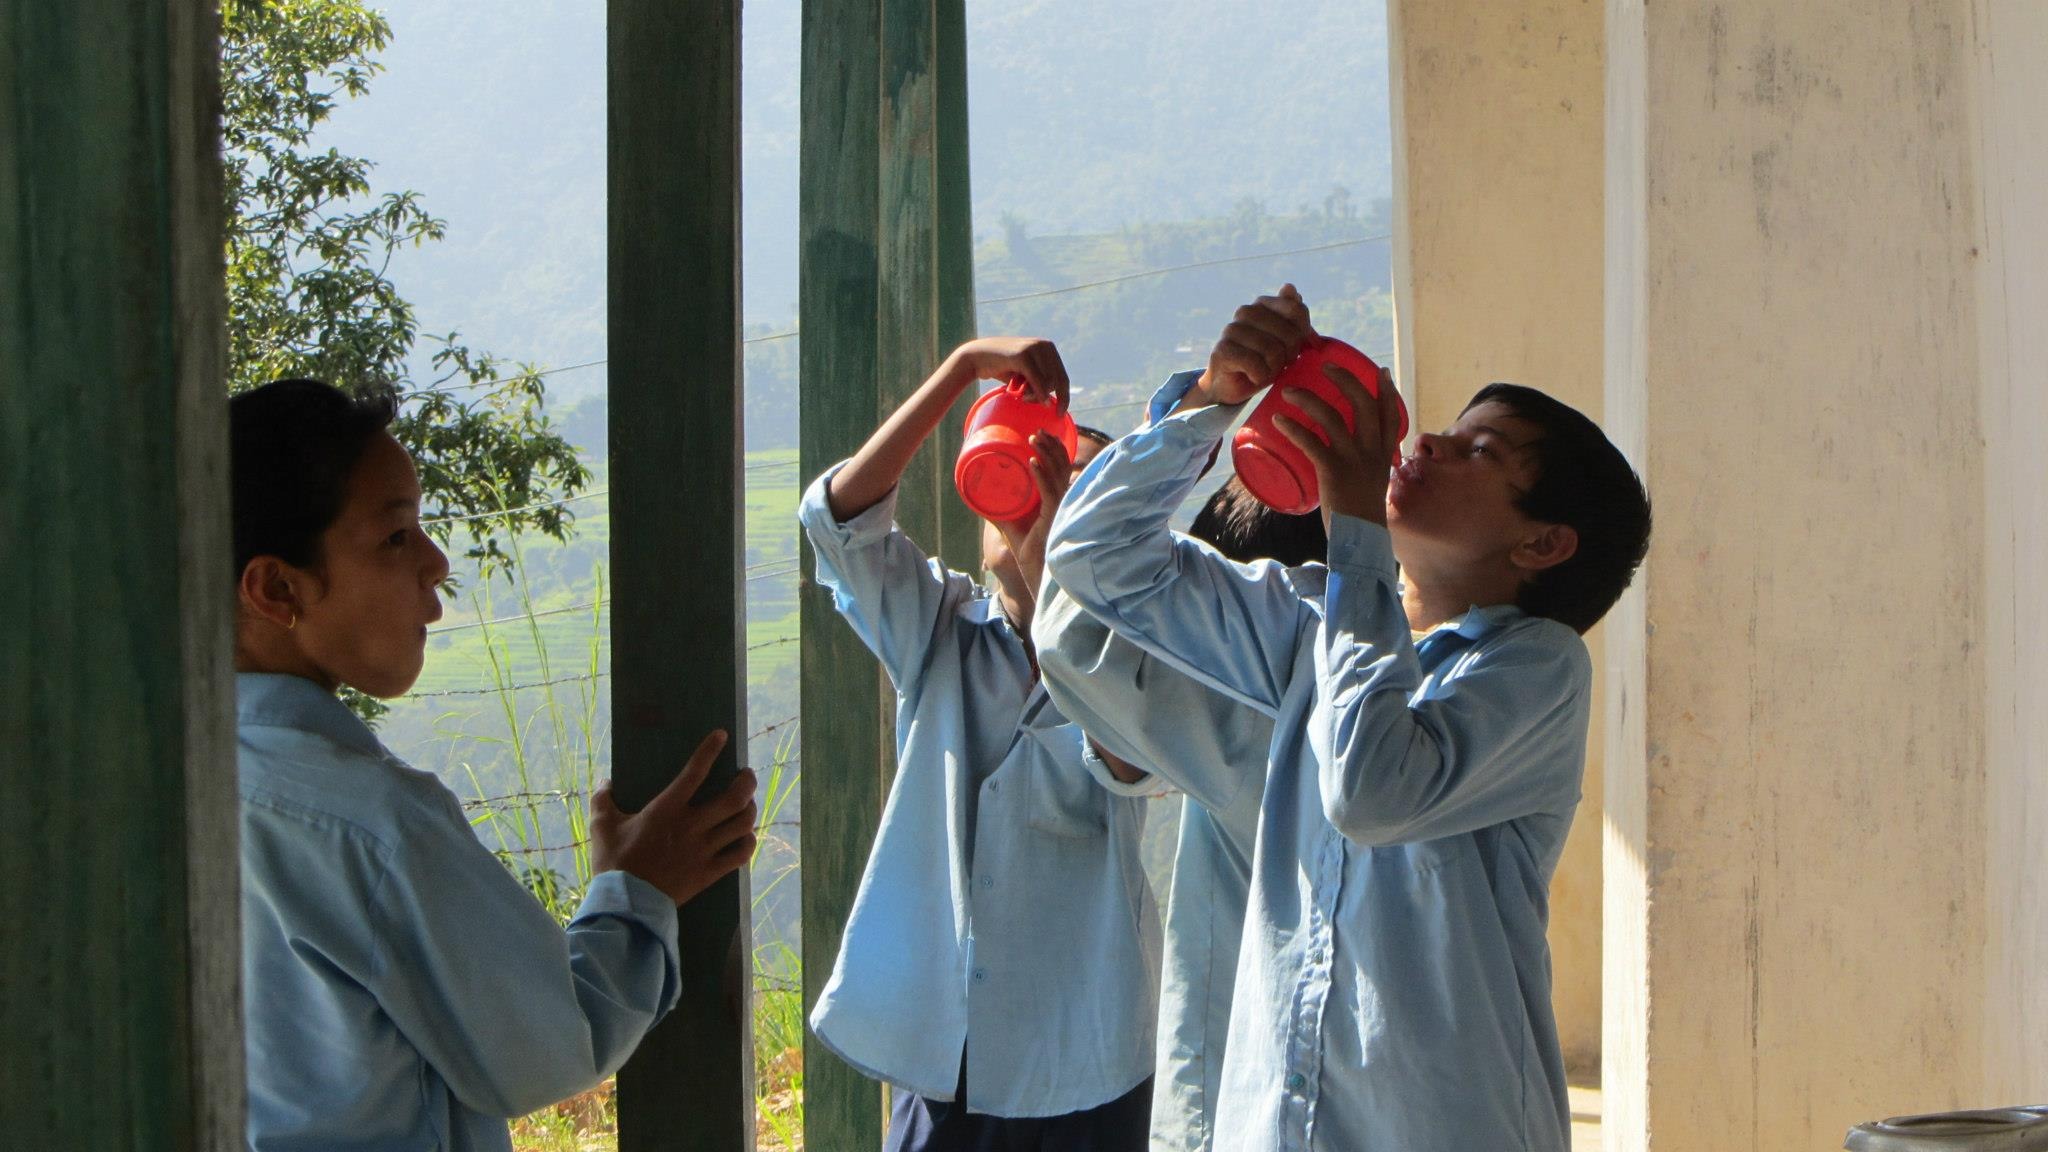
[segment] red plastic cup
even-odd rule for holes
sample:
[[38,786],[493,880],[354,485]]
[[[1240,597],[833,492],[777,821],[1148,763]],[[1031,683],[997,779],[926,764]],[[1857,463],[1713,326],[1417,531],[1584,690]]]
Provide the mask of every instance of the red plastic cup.
[[955,485],[966,505],[977,515],[996,522],[1016,522],[1036,515],[1041,498],[1028,468],[1036,454],[1030,439],[1039,431],[1049,432],[1064,445],[1070,459],[1077,450],[1078,428],[1057,398],[1032,399],[1022,378],[1013,378],[1006,386],[982,394],[969,409],[965,426],[965,440],[954,471]]
[[[1320,437],[1320,425],[1283,397],[1285,388],[1301,388],[1325,400],[1340,413],[1348,430],[1356,431],[1355,414],[1340,388],[1323,374],[1322,365],[1332,362],[1357,377],[1369,394],[1377,398],[1381,370],[1369,357],[1343,341],[1321,336],[1312,340],[1281,373],[1233,439],[1232,452],[1236,474],[1256,499],[1282,513],[1300,515],[1316,510],[1321,500],[1314,468],[1304,453],[1273,425],[1273,416],[1283,413]],[[1397,398],[1400,436],[1405,437],[1408,426],[1407,411]]]

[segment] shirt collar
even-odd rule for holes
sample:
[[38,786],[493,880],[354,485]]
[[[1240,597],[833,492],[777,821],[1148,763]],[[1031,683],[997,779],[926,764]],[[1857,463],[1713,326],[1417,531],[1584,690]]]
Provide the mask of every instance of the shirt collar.
[[1524,613],[1515,604],[1497,604],[1483,607],[1473,604],[1461,616],[1443,623],[1418,637],[1417,641],[1445,632],[1453,632],[1468,640],[1477,641],[1523,617]]
[[304,678],[291,675],[263,673],[238,673],[236,677],[237,718],[238,726],[281,727],[320,735],[373,755],[381,752],[381,745],[370,728],[332,693]]

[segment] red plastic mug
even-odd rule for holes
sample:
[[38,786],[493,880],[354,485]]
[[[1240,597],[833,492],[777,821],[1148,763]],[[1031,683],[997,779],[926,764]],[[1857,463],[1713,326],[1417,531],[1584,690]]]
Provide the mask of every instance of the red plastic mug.
[[1062,402],[1053,396],[1032,399],[1022,378],[1012,378],[1008,384],[981,395],[969,409],[965,426],[965,440],[954,471],[955,485],[965,503],[976,515],[996,522],[1013,522],[1035,516],[1041,499],[1028,467],[1036,454],[1030,439],[1039,431],[1049,432],[1064,445],[1070,460],[1078,448],[1078,429]]
[[[1284,414],[1320,436],[1320,425],[1283,397],[1285,388],[1301,388],[1325,400],[1340,413],[1348,430],[1356,431],[1355,414],[1340,388],[1321,371],[1324,364],[1333,363],[1358,379],[1371,396],[1378,397],[1380,369],[1370,358],[1345,342],[1326,337],[1314,338],[1280,374],[1233,439],[1233,463],[1238,476],[1253,496],[1281,513],[1300,515],[1316,510],[1320,502],[1319,485],[1311,461],[1271,423],[1275,415]],[[1408,426],[1407,411],[1397,398],[1400,436],[1405,437]]]

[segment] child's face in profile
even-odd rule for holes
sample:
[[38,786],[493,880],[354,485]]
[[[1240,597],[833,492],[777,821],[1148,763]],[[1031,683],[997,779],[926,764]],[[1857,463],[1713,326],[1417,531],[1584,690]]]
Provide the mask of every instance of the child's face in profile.
[[419,527],[421,491],[414,465],[406,450],[387,432],[375,436],[350,474],[343,511],[321,537],[321,561],[312,574],[315,593],[305,598],[304,611],[293,630],[300,648],[326,675],[372,696],[387,698],[403,694],[416,680],[423,665],[428,626],[443,614],[438,589],[449,573],[446,555]]
[[1390,479],[1386,502],[1388,525],[1405,565],[1423,560],[1435,567],[1504,561],[1513,548],[1542,526],[1517,509],[1516,502],[1537,480],[1535,460],[1527,448],[1541,433],[1499,403],[1490,402],[1468,409],[1452,427],[1441,433],[1420,435],[1414,452],[1404,457]]

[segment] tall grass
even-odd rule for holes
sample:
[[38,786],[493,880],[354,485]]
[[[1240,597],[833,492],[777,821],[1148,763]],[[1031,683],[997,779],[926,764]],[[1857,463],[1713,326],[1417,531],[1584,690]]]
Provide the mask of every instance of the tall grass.
[[[574,662],[557,663],[530,593],[524,551],[515,531],[507,541],[515,601],[502,606],[486,578],[472,601],[491,675],[490,707],[502,722],[503,734],[479,733],[463,726],[475,716],[452,711],[436,718],[436,733],[452,743],[503,752],[511,767],[510,791],[494,794],[472,760],[457,759],[474,792],[467,804],[475,830],[559,922],[569,923],[592,879],[588,834],[588,798],[607,772],[609,730],[604,721],[598,684],[605,669],[605,571],[597,565],[587,636],[578,638]],[[757,1143],[762,1152],[798,1152],[802,1149],[803,1091],[801,1058],[804,1030],[801,954],[784,940],[757,941],[752,951]],[[752,861],[754,919],[760,923],[768,898],[798,875],[795,826],[790,805],[799,781],[794,728],[783,730],[760,783],[760,838]],[[590,1091],[521,1119],[512,1126],[517,1152],[616,1152],[618,1115],[611,1081]],[[523,637],[530,649],[527,660],[514,660],[513,636]]]

